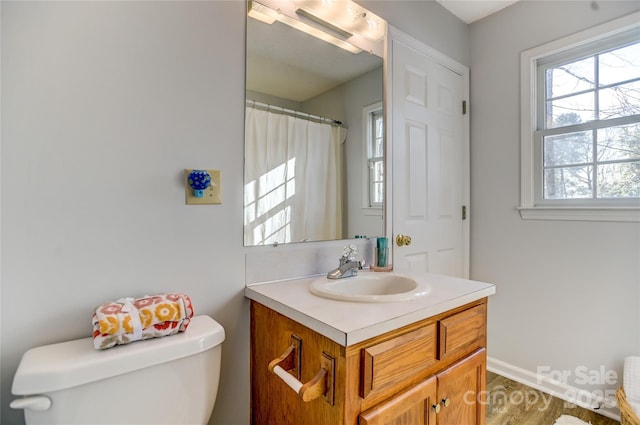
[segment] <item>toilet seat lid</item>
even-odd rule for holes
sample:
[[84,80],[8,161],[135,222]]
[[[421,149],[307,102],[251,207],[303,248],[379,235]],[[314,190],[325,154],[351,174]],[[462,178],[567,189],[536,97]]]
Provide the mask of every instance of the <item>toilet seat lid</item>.
[[141,369],[196,354],[213,348],[224,341],[225,335],[223,327],[209,316],[202,315],[193,317],[186,331],[174,335],[140,341],[103,350],[95,350],[92,337],[33,348],[27,351],[22,358],[13,380],[12,391],[13,395],[33,395],[66,389]]

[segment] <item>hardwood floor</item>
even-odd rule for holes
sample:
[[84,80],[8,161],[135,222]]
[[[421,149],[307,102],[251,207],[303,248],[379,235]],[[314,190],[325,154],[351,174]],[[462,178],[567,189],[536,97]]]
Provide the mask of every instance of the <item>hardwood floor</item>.
[[487,420],[486,425],[553,425],[557,418],[564,414],[574,416],[593,425],[619,425],[619,422],[585,409],[570,404],[565,401],[493,373],[487,371]]

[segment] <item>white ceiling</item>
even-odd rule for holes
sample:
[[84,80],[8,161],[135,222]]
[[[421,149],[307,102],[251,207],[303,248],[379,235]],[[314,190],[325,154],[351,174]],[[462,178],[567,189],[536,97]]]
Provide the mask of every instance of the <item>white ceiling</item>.
[[474,22],[492,14],[504,8],[517,2],[519,0],[435,0],[467,24]]

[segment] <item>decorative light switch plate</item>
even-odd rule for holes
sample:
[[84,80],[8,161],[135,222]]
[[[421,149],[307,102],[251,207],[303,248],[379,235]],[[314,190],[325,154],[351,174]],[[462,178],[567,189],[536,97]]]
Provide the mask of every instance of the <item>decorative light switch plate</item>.
[[194,169],[185,169],[184,172],[185,200],[186,205],[207,204],[222,204],[221,193],[221,183],[220,170],[214,170],[206,169],[211,178],[211,184],[205,189],[204,196],[200,198],[194,197],[194,191],[188,183],[188,176]]

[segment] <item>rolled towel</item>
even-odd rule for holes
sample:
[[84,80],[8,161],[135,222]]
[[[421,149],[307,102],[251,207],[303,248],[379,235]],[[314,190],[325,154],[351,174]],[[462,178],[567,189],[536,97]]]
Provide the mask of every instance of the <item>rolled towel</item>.
[[124,298],[98,306],[92,316],[94,349],[103,349],[136,341],[170,335],[186,330],[194,313],[192,303],[188,295],[175,293],[142,297],[137,299],[131,298]]
[[639,417],[640,415],[640,357],[636,356],[625,357],[624,363],[623,380],[623,386],[627,400]]

